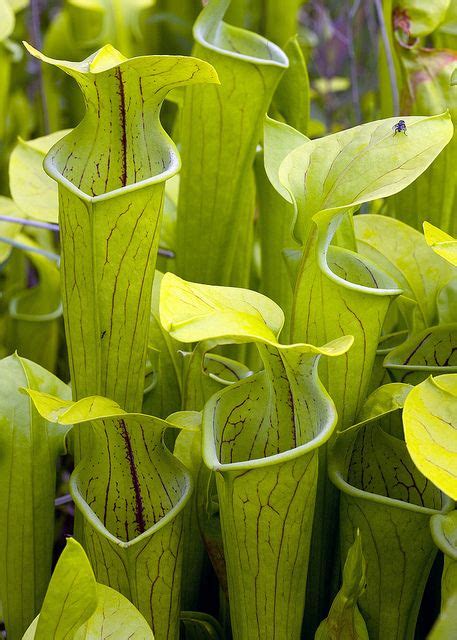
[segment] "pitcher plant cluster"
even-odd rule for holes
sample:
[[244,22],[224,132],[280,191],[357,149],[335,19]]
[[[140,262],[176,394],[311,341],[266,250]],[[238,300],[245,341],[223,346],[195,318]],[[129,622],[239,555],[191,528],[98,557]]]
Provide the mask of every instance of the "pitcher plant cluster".
[[0,537],[0,631],[7,640],[451,640],[457,637],[457,394],[457,146],[453,123],[457,113],[457,0],[389,0],[347,4],[352,20],[365,30],[364,12],[373,11],[377,85],[367,95],[357,92],[356,77],[347,79],[359,118],[349,124],[328,119],[328,109],[344,78],[310,78],[315,65],[306,16],[334,8],[339,3],[262,0],[128,0],[54,3],[47,14],[34,0],[0,0]]

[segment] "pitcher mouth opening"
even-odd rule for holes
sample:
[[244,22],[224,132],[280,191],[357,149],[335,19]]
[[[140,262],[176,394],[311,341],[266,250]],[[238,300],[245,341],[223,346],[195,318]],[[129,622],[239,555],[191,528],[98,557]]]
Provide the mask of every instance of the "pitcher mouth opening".
[[61,141],[51,148],[44,160],[43,167],[47,175],[80,199],[89,203],[95,203],[109,200],[118,196],[137,191],[147,187],[162,183],[177,174],[181,168],[181,162],[179,154],[175,145],[171,139],[167,143],[169,150],[169,162],[167,167],[160,172],[149,177],[130,184],[111,190],[99,195],[92,195],[79,188],[60,171],[54,158],[54,152]]
[[[226,56],[250,63],[261,65],[277,67],[285,69],[289,67],[289,59],[279,46],[266,38],[256,33],[224,22],[225,14],[228,8],[229,2],[227,2],[225,7],[208,5],[202,12],[194,25],[193,32],[195,41],[202,46]],[[229,48],[224,40],[227,34],[233,48]]]

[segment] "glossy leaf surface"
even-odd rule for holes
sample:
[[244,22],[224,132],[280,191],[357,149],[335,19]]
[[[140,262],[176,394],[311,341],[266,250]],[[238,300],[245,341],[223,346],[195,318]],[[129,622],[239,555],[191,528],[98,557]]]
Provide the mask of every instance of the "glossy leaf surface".
[[445,493],[453,499],[457,499],[457,480],[456,476],[457,456],[457,436],[456,432],[457,410],[457,374],[449,374],[427,379],[413,390],[406,401],[403,417],[406,441],[410,455],[420,471]]

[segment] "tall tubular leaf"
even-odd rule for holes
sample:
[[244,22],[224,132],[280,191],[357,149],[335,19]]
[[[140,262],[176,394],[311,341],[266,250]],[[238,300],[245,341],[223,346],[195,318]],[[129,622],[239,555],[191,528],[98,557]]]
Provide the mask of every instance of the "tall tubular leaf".
[[266,36],[281,46],[283,46],[290,37],[294,36],[297,31],[298,19],[298,13],[299,7],[305,2],[302,0],[286,0],[278,4],[277,0],[267,0],[265,8],[264,23],[264,31]]
[[91,451],[76,468],[71,478],[71,491],[76,505],[84,518],[84,542],[98,581],[119,591],[135,604],[151,626],[156,640],[177,640],[179,633],[179,619],[181,582],[183,511],[192,493],[191,474],[167,448],[163,441],[164,430],[173,425],[160,419],[145,415],[127,413],[111,400],[94,396],[75,402],[63,401],[58,398],[28,390],[39,412],[59,424],[92,423],[93,434]]
[[414,384],[421,382],[430,374],[454,372],[457,363],[456,354],[457,338],[456,311],[453,304],[455,273],[453,268],[431,250],[422,234],[399,220],[377,215],[362,215],[355,218],[354,222],[359,251],[375,262],[398,282],[403,291],[403,296],[398,299],[398,308],[404,322],[396,328],[401,329],[406,325],[408,335],[404,336],[405,340],[388,352],[384,360],[384,365],[393,379]]
[[[267,117],[264,126],[264,154],[256,159],[256,176],[259,205],[259,231],[261,246],[261,282],[262,292],[275,301],[285,313],[286,321],[284,332],[287,338],[292,304],[292,284],[283,252],[295,245],[292,234],[293,230],[294,212],[293,205],[284,198],[280,196],[272,184],[276,179],[277,187],[282,188],[276,178],[281,162],[290,151],[306,142],[307,138],[300,132],[285,123],[281,123]],[[282,77],[285,81],[289,71]]]
[[222,21],[231,0],[211,0],[194,25],[195,55],[211,63],[216,69],[221,81],[221,87],[209,87],[202,92],[187,89],[180,124],[183,164],[181,176],[177,226],[177,272],[186,279],[214,284],[246,286],[248,282],[253,236],[254,192],[253,163],[257,144],[261,136],[261,126],[276,85],[288,64],[287,56],[274,44],[255,34],[228,25]]
[[4,139],[6,131],[6,118],[11,75],[12,52],[8,50],[5,42],[13,31],[15,23],[15,18],[13,10],[8,0],[0,0],[0,95],[0,139]]
[[[391,390],[388,394],[379,390],[368,401],[362,415],[363,421],[352,428],[340,433],[331,450],[329,469],[330,477],[341,492],[340,527],[342,553],[343,557],[354,540],[358,528],[361,532],[367,564],[367,589],[359,600],[361,612],[365,619],[370,639],[398,638],[404,640],[413,640],[417,616],[426,582],[436,553],[429,527],[430,516],[450,510],[452,504],[414,465],[403,439],[399,405],[405,401],[397,396],[399,385],[387,385]],[[390,394],[394,401],[388,401]]]
[[168,273],[163,279],[161,299],[161,321],[174,338],[184,342],[221,339],[231,342],[256,342],[265,369],[215,394],[206,404],[203,413],[203,459],[207,467],[216,473],[216,478],[228,581],[233,636],[237,640],[251,640],[269,637],[299,639],[302,624],[308,560],[317,484],[318,448],[328,440],[337,421],[333,403],[320,382],[316,371],[320,355],[335,356],[343,354],[352,343],[352,338],[346,337],[319,348],[307,344],[281,345],[276,341],[284,319],[281,310],[271,301],[260,294],[241,289],[208,286],[188,283]]
[[18,391],[19,387],[26,386],[34,390],[69,397],[71,392],[67,386],[43,368],[16,355],[0,360],[0,375],[2,383],[0,389],[0,508],[2,515],[0,522],[0,596],[8,639],[19,640],[40,609],[50,579],[53,547],[54,506],[57,458],[65,451],[64,440],[69,427],[56,427],[41,417],[34,408],[29,398]]
[[[292,150],[281,163],[273,185],[294,204],[296,217],[294,234],[303,249],[289,254],[290,269],[293,274],[294,287],[290,334],[291,340],[320,344],[347,334],[354,335],[354,345],[344,358],[323,363],[320,370],[324,382],[336,405],[341,428],[346,428],[352,424],[366,396],[383,322],[392,299],[401,292],[396,282],[371,261],[354,252],[356,239],[349,237],[348,247],[334,246],[336,232],[343,222],[351,233],[351,213],[363,203],[398,192],[421,174],[451,138],[453,129],[449,114],[433,117],[407,119],[410,134],[400,139],[393,132],[394,118],[365,124],[318,140],[310,141]],[[318,508],[324,510],[316,516],[311,571],[316,583],[310,594],[307,609],[316,618],[310,623],[315,629],[329,608],[329,576],[333,563],[331,557],[334,552],[334,517],[338,496],[325,482],[325,456],[322,448],[321,463],[323,469]]]
[[86,114],[79,126],[58,142],[46,156],[44,168],[59,184],[59,220],[61,229],[63,302],[73,393],[76,399],[96,394],[109,396],[127,410],[139,411],[142,405],[152,286],[163,202],[165,180],[179,171],[180,162],[176,149],[160,125],[159,114],[161,104],[169,89],[191,83],[216,82],[217,77],[211,65],[192,58],[167,56],[147,56],[129,59],[108,45],[79,63],[52,60],[29,47],[30,51],[40,59],[63,70],[78,82],[87,104]]

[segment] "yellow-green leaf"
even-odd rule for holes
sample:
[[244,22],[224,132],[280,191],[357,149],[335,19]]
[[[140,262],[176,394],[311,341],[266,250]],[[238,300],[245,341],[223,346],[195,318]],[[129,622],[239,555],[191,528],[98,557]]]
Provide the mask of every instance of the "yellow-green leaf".
[[0,0],[0,42],[4,40],[10,36],[14,28],[15,22],[14,13],[12,8],[8,0]]
[[403,414],[403,419],[406,443],[410,454],[415,464],[421,472],[445,493],[455,500],[457,499],[457,374],[448,374],[434,378],[430,377],[411,391],[406,401]]
[[424,233],[427,243],[436,253],[454,266],[457,266],[457,240],[450,235],[438,228],[428,222],[424,222],[423,225]]
[[398,118],[390,118],[365,124],[307,143],[291,152],[280,166],[280,179],[295,201],[298,211],[296,236],[302,239],[306,238],[306,230],[312,215],[325,210],[344,210],[354,208],[365,202],[392,195],[410,184],[424,171],[452,138],[453,127],[449,113],[429,117],[417,116],[404,117],[408,134],[394,134],[392,127],[398,122]]
[[49,222],[58,222],[58,203],[57,184],[45,172],[43,168],[43,162],[46,155],[53,145],[69,132],[69,130],[62,130],[46,136],[27,141],[20,139],[12,152],[10,157],[9,172],[10,188],[12,196],[16,204],[24,214],[31,218]]

